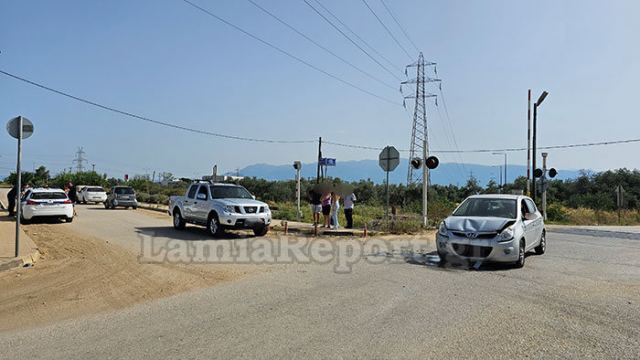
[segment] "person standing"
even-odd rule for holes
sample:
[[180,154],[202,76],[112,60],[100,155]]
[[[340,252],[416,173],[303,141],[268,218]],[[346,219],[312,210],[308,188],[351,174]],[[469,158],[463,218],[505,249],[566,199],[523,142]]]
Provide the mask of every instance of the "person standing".
[[322,213],[324,217],[324,220],[323,227],[328,228],[330,227],[330,223],[331,201],[331,195],[332,194],[328,193],[323,194],[321,205],[322,203]]
[[332,229],[336,231],[339,227],[338,217],[340,205],[339,202],[339,197],[335,192],[331,192],[331,213]]
[[72,182],[69,182],[67,185],[69,189],[68,194],[69,199],[74,205],[77,201],[77,192],[76,188]]
[[312,213],[314,226],[319,224],[320,220],[320,214],[322,211],[322,199],[321,201],[322,194],[317,191],[311,188],[308,193],[310,201]]
[[346,228],[351,229],[353,228],[353,214],[354,204],[357,199],[354,193],[351,193],[351,194],[345,197],[344,200],[344,212],[346,220]]
[[17,185],[13,185],[13,186],[7,195],[8,199],[8,208],[9,216],[11,217],[15,215],[16,198],[18,194],[18,192]]

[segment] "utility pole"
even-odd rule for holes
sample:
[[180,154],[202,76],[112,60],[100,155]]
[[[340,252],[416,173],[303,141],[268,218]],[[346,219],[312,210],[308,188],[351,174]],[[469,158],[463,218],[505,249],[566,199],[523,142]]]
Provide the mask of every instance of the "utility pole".
[[[532,141],[533,139],[532,155],[533,159],[532,160],[532,167],[535,172],[536,168],[536,162],[537,136],[537,110],[549,93],[544,90],[534,105],[533,118],[533,136]],[[535,178],[532,182],[532,198],[535,203],[536,197],[536,183]]]
[[624,204],[624,194],[625,190],[623,189],[622,185],[618,185],[616,189],[617,204],[618,212],[618,223],[620,226],[621,222],[621,210]]
[[542,203],[543,215],[545,222],[547,219],[547,184],[546,180],[547,168],[547,159],[548,153],[544,152],[542,153],[543,163],[543,174],[541,178],[542,194]]
[[301,162],[299,161],[294,161],[294,162],[293,166],[296,171],[295,179],[296,183],[296,193],[297,213],[297,221],[300,222],[301,220],[301,166]]
[[320,164],[322,156],[322,150],[321,152],[322,142],[322,137],[319,137],[318,144],[318,153],[317,168],[317,172],[316,183],[319,183],[320,181],[320,169],[321,165]]
[[526,195],[531,197],[531,191],[530,193],[531,187],[531,88],[528,91],[528,96],[527,119],[527,174]]
[[83,147],[79,147],[76,153],[76,158],[72,161],[77,164],[76,165],[76,169],[77,173],[84,172],[84,164],[87,159],[83,156],[86,154],[83,149]]
[[423,226],[427,228],[428,222],[428,182],[429,178],[428,173],[428,168],[426,164],[426,160],[429,156],[428,149],[428,145],[427,140],[423,140],[423,156],[424,162],[422,168],[423,172],[422,173],[422,183],[423,189],[422,187],[423,197]]

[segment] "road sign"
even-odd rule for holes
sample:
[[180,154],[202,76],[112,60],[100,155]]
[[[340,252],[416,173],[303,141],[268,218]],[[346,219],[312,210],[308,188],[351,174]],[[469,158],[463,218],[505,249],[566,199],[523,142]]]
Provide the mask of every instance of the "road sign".
[[400,159],[400,155],[398,151],[395,147],[391,146],[386,146],[381,152],[379,156],[379,164],[382,169],[387,172],[395,170],[395,169],[399,164]]
[[319,163],[320,163],[321,166],[336,166],[336,159],[334,158],[321,158]]
[[14,138],[18,139],[19,135],[20,125],[20,119],[22,119],[22,139],[26,139],[30,137],[33,133],[34,127],[31,121],[24,117],[16,117],[8,121],[6,128],[9,134]]

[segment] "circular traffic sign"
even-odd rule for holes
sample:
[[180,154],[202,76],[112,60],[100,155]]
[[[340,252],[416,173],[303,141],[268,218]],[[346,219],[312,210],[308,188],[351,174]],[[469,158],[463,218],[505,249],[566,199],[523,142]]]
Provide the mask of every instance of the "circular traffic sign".
[[400,159],[400,155],[398,151],[395,147],[391,146],[386,146],[381,152],[379,156],[379,164],[381,168],[385,171],[393,171],[399,164]]
[[19,116],[12,119],[8,122],[6,127],[9,134],[14,138],[18,139],[20,135],[20,120],[22,120],[22,139],[26,139],[30,137],[33,133],[34,129],[33,123],[31,121],[24,117]]

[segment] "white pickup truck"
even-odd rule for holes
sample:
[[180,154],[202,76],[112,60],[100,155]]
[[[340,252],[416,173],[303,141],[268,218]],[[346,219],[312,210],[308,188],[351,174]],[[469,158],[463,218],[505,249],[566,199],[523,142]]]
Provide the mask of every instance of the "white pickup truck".
[[191,184],[187,190],[185,196],[170,196],[168,213],[173,217],[173,224],[175,228],[180,230],[185,228],[186,223],[190,223],[205,226],[212,236],[217,237],[221,236],[225,229],[251,229],[257,237],[267,235],[271,221],[271,212],[267,204],[256,200],[254,196],[242,186],[233,184],[221,183],[214,183],[207,181],[198,181]]

